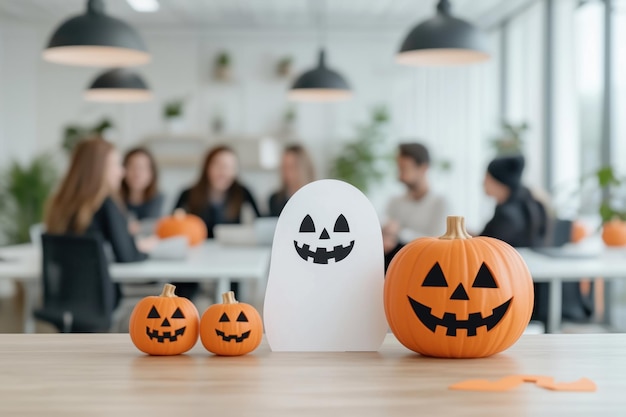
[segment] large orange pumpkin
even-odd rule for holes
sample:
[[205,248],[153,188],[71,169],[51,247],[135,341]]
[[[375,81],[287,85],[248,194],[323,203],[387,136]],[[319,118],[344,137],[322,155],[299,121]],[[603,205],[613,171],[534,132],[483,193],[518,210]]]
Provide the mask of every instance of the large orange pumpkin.
[[385,312],[392,332],[405,347],[427,356],[453,358],[466,358],[485,357],[507,349],[520,337],[529,322],[533,306],[533,283],[527,266],[516,250],[502,241],[487,237],[472,237],[466,232],[463,217],[448,217],[446,234],[438,238],[421,238],[413,241],[400,250],[391,263],[386,276],[384,291]]
[[240,303],[234,298],[234,293],[230,291],[221,295],[224,303],[211,305],[203,314],[200,325],[200,335],[202,343],[207,350],[217,355],[228,356],[235,356],[247,354],[258,347],[262,339],[263,329],[261,317],[254,307],[245,303]]
[[160,296],[153,296],[145,297],[137,303],[130,317],[129,332],[132,341],[139,350],[150,355],[175,355],[183,353],[191,349],[196,343],[198,338],[199,318],[198,311],[191,301],[185,298],[176,296],[174,292],[176,286],[166,283]]
[[626,246],[626,222],[619,219],[614,219],[603,224],[602,237],[604,243],[608,246],[617,247],[622,246]]
[[165,217],[159,220],[156,227],[156,234],[161,238],[166,238],[178,236],[185,236],[188,238],[189,244],[193,246],[201,243],[206,239],[208,234],[206,226],[203,220],[197,216],[191,214],[187,214],[183,209],[176,209],[172,216]]
[[587,228],[584,223],[578,221],[574,221],[571,226],[570,239],[572,243],[578,243],[584,239],[588,236],[588,232]]

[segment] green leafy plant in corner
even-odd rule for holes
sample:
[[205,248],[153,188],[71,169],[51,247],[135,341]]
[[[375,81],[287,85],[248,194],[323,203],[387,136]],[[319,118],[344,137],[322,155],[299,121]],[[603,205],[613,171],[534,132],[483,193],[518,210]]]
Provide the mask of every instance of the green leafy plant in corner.
[[184,100],[179,99],[177,100],[173,100],[165,103],[163,111],[163,116],[165,120],[167,120],[178,117],[182,116],[183,112]]
[[504,121],[501,124],[501,134],[497,137],[491,140],[491,146],[495,149],[498,156],[514,155],[522,153],[523,149],[524,137],[529,129],[529,125],[525,122],[517,125]]
[[90,137],[97,136],[101,136],[105,130],[114,127],[113,123],[108,118],[104,118],[94,126],[88,127],[77,125],[69,125],[65,127],[62,143],[62,148],[71,153],[77,143]]
[[334,160],[331,175],[335,178],[348,182],[366,193],[373,184],[378,183],[384,178],[392,159],[390,154],[381,149],[386,139],[386,131],[390,118],[387,108],[383,106],[379,106],[373,109],[370,121],[366,124],[356,126],[356,139],[344,145],[340,153]]
[[602,195],[599,207],[599,212],[603,224],[615,218],[626,220],[626,211],[624,207],[620,207],[619,199],[616,195],[622,186],[626,184],[626,180],[617,176],[612,166],[604,166],[582,180],[583,181],[587,178],[594,178]]
[[44,155],[36,156],[29,164],[22,164],[16,161],[11,162],[8,168],[0,174],[0,227],[7,241],[14,244],[27,242],[30,240],[29,233],[30,226],[43,220],[44,209],[46,201],[52,191],[57,179],[57,173],[50,155]]

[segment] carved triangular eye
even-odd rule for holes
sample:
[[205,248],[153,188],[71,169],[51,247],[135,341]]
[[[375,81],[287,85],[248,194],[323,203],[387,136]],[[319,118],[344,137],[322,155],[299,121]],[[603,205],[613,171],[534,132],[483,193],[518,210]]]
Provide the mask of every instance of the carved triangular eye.
[[303,220],[301,224],[299,232],[300,230],[301,234],[303,232],[309,233],[310,232],[315,232],[315,226],[313,221],[310,215],[306,215]]
[[243,314],[243,310],[239,315],[237,319],[237,322],[248,322],[248,320],[244,313]]
[[431,269],[426,276],[422,285],[422,286],[427,287],[448,287],[448,285],[442,270],[438,262],[431,268]]
[[349,226],[347,220],[343,214],[340,214],[335,223],[334,228],[334,232],[349,232]]
[[220,318],[219,322],[230,322],[230,321],[227,315],[225,314],[227,313],[223,313],[221,317]]
[[158,312],[155,307],[156,306],[152,306],[152,307],[147,317],[147,318],[152,319],[156,319],[160,318],[160,316]]
[[484,262],[480,268],[474,281],[472,287],[477,288],[499,288],[491,272]]
[[177,308],[174,313],[173,312],[172,318],[177,319],[184,319],[185,317],[180,308]]

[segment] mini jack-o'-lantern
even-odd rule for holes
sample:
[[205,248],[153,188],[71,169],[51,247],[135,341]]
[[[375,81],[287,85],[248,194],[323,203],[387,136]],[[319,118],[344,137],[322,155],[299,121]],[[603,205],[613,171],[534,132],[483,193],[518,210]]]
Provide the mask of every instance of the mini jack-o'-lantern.
[[487,237],[472,237],[466,232],[463,217],[448,217],[446,234],[438,238],[420,238],[406,245],[394,258],[387,272],[384,294],[385,312],[391,329],[400,342],[408,348],[423,355],[436,357],[461,358],[485,357],[507,349],[521,336],[530,319],[533,306],[533,282],[527,266],[516,250],[502,241]]
[[335,262],[339,262],[346,258],[351,252],[354,247],[355,241],[350,238],[350,228],[347,219],[343,214],[339,214],[332,229],[332,239],[326,227],[320,226],[316,227],[315,223],[311,215],[307,214],[303,219],[300,225],[299,231],[300,235],[298,240],[294,240],[294,247],[299,256],[305,261],[310,261],[316,264],[328,264],[330,261]]
[[230,291],[221,295],[224,303],[211,305],[202,316],[200,324],[200,336],[202,343],[207,350],[217,355],[228,356],[234,356],[243,355],[251,352],[259,346],[263,333],[263,327],[261,317],[254,307],[245,303],[240,303],[234,298],[234,293]]
[[615,247],[626,246],[626,222],[625,222],[617,218],[607,222],[603,225],[602,234],[602,238],[604,242],[607,246]]
[[140,351],[151,355],[176,355],[189,351],[196,343],[198,338],[199,320],[198,311],[190,300],[175,295],[175,285],[165,284],[163,291],[159,296],[153,296],[145,297],[137,303],[130,317],[129,330],[131,340]]
[[206,240],[208,235],[206,226],[203,220],[197,216],[191,214],[187,214],[183,209],[176,209],[172,216],[163,217],[157,224],[155,233],[161,238],[168,238],[178,236],[186,236],[190,245],[194,246],[199,244]]

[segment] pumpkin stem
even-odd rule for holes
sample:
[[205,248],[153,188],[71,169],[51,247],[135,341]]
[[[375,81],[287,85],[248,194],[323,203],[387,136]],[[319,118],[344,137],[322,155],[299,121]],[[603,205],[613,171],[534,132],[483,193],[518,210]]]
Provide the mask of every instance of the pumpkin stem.
[[178,220],[182,220],[184,219],[186,215],[186,211],[185,210],[181,208],[176,208],[173,213],[173,217]]
[[469,239],[473,237],[466,231],[464,217],[460,216],[447,216],[447,229],[445,234],[438,238],[444,240],[465,239]]
[[239,302],[235,299],[235,295],[233,291],[229,291],[227,292],[222,294],[223,305],[224,304],[236,304]]
[[175,293],[175,288],[177,288],[173,285],[168,283],[167,282],[164,286],[162,293],[159,295],[162,297],[177,297],[177,295]]

